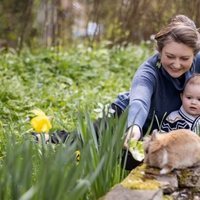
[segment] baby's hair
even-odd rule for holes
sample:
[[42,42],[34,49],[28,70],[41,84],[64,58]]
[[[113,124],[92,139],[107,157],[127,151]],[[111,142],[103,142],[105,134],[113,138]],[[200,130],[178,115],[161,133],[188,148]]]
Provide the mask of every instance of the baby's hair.
[[195,73],[186,81],[185,86],[186,87],[188,85],[199,85],[200,87],[200,74],[196,73]]

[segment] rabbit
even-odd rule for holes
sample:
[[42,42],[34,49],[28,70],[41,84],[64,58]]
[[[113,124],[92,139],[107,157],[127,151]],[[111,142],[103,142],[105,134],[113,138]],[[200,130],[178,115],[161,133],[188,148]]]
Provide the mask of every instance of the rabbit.
[[167,133],[160,133],[156,130],[154,130],[151,136],[144,139],[143,145],[145,154],[144,162],[148,166],[157,167],[161,169],[159,174],[165,174],[169,173],[175,169],[181,169],[189,167],[196,166],[200,165],[200,137],[193,132],[189,130],[185,129],[177,129],[179,130],[174,130]]

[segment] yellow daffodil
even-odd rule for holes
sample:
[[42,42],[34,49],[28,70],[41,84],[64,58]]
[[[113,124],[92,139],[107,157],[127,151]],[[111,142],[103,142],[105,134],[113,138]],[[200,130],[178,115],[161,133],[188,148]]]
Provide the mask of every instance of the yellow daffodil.
[[48,133],[49,131],[52,127],[49,117],[47,116],[46,115],[44,112],[39,109],[36,109],[31,111],[35,116],[32,118],[30,122],[33,129],[38,133]]

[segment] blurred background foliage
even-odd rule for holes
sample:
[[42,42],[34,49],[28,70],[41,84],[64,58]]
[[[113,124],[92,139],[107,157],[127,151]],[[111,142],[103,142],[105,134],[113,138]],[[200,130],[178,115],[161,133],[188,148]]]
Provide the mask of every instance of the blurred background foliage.
[[200,24],[200,0],[115,0],[114,2],[111,0],[19,0],[1,0],[0,7],[1,16],[0,17],[0,47],[12,47],[20,51],[24,46],[32,48],[39,46],[43,47],[56,46],[69,47],[71,44],[83,42],[87,42],[87,44],[92,45],[96,42],[105,41],[111,41],[111,45],[119,44],[123,45],[131,42],[135,44],[145,40],[149,40],[151,35],[155,34],[160,28],[166,24],[169,19],[176,14],[185,14],[194,20],[199,28]]

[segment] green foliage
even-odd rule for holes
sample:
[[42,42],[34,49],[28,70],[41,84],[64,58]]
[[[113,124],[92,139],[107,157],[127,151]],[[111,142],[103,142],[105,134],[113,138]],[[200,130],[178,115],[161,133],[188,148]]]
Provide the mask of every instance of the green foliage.
[[97,144],[97,139],[91,124],[92,123],[88,115],[85,116],[87,123],[85,124],[83,119],[79,119],[79,132],[85,144],[80,149],[80,161],[77,163],[75,154],[76,144],[69,144],[70,139],[64,144],[54,146],[53,144],[37,144],[28,137],[24,137],[24,140],[18,140],[12,135],[8,134],[6,137],[7,141],[5,151],[6,155],[0,161],[0,173],[1,177],[0,186],[0,195],[1,199],[64,199],[68,200],[75,199],[97,199],[110,189],[109,188],[120,181],[123,175],[120,165],[121,150],[123,142],[123,132],[125,131],[126,123],[126,112],[119,122],[118,119],[110,120],[108,127],[105,133],[102,132],[100,139],[100,144]]
[[[13,50],[6,53],[1,53],[0,60],[0,172],[0,199],[78,199],[97,199],[108,191],[112,186],[120,181],[125,175],[120,164],[121,160],[121,151],[123,143],[123,136],[126,126],[126,112],[119,121],[110,119],[106,130],[102,131],[98,142],[92,125],[92,121],[101,114],[103,108],[108,104],[112,102],[118,93],[129,89],[132,77],[139,64],[151,53],[146,46],[140,46],[116,47],[109,49],[102,47],[92,49],[87,47],[81,46],[65,51],[63,50],[58,52],[54,49],[48,50],[39,50],[36,52],[22,52],[19,57]],[[54,146],[53,144],[36,144],[31,135],[30,136],[31,129],[29,121],[29,111],[35,108],[40,108],[48,115],[52,116],[53,131],[62,129],[71,130],[77,127],[79,134],[83,141],[82,145],[76,143],[71,144],[70,139],[64,144]],[[75,152],[78,148],[82,154],[79,163],[77,164]]]
[[91,112],[92,118],[96,117],[99,113],[95,113],[95,109],[99,108],[99,105],[105,105],[111,103],[116,97],[118,93],[129,90],[131,83],[132,76],[137,68],[150,53],[147,47],[129,46],[127,48],[117,47],[110,49],[104,47],[93,49],[82,46],[66,51],[57,52],[54,49],[41,51],[33,53],[25,52],[19,56],[13,52],[9,52],[5,54],[1,54],[0,61],[0,110],[3,126],[9,120],[20,121],[19,126],[27,122],[21,122],[20,120],[25,119],[29,111],[37,107],[45,111],[49,115],[53,116],[53,121],[55,129],[62,125],[57,123],[57,119],[61,119],[66,126],[62,128],[73,129],[75,126],[74,122],[77,120],[76,112],[82,111],[86,108]]

